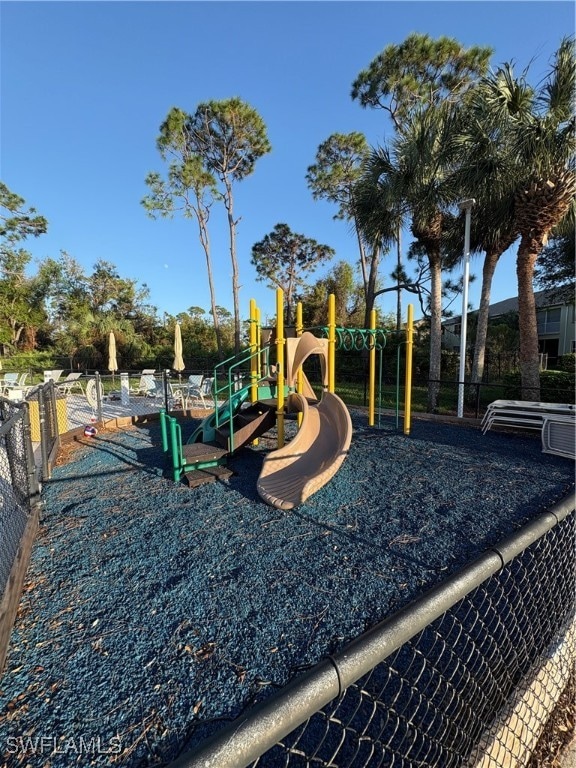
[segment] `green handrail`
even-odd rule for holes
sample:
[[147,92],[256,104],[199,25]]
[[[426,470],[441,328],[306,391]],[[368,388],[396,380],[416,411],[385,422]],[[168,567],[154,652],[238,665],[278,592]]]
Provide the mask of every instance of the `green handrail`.
[[[234,449],[234,436],[233,423],[234,413],[232,408],[229,408],[225,418],[220,422],[220,414],[218,406],[218,395],[225,393],[224,400],[231,403],[237,382],[235,378],[235,373],[239,367],[248,363],[255,357],[264,353],[266,358],[265,363],[268,367],[269,361],[270,347],[266,347],[253,351],[249,349],[243,351],[217,364],[214,369],[214,383],[213,392],[215,403],[215,427],[218,428],[230,423],[230,440],[229,447],[231,454]],[[221,370],[227,365],[227,369],[226,383],[222,386],[218,386],[218,377],[222,378]]]
[[163,451],[169,455],[174,482],[179,481],[182,473],[182,468],[185,463],[182,453],[182,436],[181,427],[178,423],[176,418],[171,416],[163,409],[160,412],[162,443]]

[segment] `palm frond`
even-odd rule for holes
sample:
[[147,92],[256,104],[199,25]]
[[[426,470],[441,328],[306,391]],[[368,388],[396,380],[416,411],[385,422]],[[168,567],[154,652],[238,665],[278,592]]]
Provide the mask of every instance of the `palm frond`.
[[541,111],[550,115],[559,124],[573,119],[576,90],[575,42],[573,37],[565,37],[561,42],[548,75],[547,80],[538,97],[538,105]]

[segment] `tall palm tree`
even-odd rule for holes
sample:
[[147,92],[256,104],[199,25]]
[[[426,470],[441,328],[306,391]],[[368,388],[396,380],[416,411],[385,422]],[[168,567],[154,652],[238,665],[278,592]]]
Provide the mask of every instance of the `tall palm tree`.
[[363,273],[365,308],[364,326],[368,328],[370,315],[377,297],[389,289],[378,287],[378,270],[381,254],[386,253],[394,242],[398,231],[401,227],[404,219],[403,212],[392,199],[383,167],[392,162],[390,158],[385,156],[386,149],[372,150],[362,165],[362,174],[355,184],[350,206],[353,213],[354,225],[363,250],[371,254],[366,261],[366,269]]
[[[457,114],[457,127],[451,137],[450,152],[452,156],[454,193],[459,199],[475,199],[475,205],[471,215],[470,254],[485,254],[482,269],[481,293],[477,319],[475,344],[471,378],[473,384],[480,383],[483,376],[488,326],[491,287],[497,265],[502,254],[511,247],[518,236],[514,220],[513,198],[510,194],[509,181],[513,168],[506,141],[507,134],[486,123],[484,103],[477,89],[472,89],[462,101]],[[454,259],[463,253],[464,216],[463,212],[445,231],[445,246]]]
[[448,105],[426,108],[415,114],[400,135],[395,136],[390,145],[374,150],[367,164],[362,184],[365,190],[374,189],[372,198],[366,192],[360,196],[360,220],[369,231],[375,231],[374,222],[380,220],[383,232],[394,238],[398,222],[409,225],[418,245],[425,251],[430,271],[430,359],[427,409],[432,413],[437,406],[441,370],[442,268],[443,257],[442,236],[444,219],[453,200],[453,192],[448,182],[450,176],[449,157],[445,149],[448,145],[448,138],[453,127],[453,109]]
[[536,90],[526,82],[526,71],[516,78],[510,64],[505,65],[483,81],[479,91],[486,114],[486,129],[489,133],[496,132],[504,136],[509,158],[508,192],[514,209],[514,226],[520,237],[516,266],[518,286],[521,382],[523,398],[538,400],[540,396],[539,357],[535,302],[533,286],[535,264],[551,233],[574,208],[576,189],[575,151],[576,145],[574,106],[576,91],[576,78],[574,38],[565,38],[560,45],[547,76]]

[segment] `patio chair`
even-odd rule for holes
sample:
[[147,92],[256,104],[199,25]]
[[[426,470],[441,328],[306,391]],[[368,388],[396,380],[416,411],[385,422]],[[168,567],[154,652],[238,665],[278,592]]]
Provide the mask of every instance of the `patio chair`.
[[188,386],[193,387],[200,387],[204,379],[204,374],[192,374],[188,376]]
[[79,389],[83,396],[84,394],[84,388],[80,378],[84,375],[80,372],[74,372],[68,374],[64,380],[56,385],[56,387],[59,393],[65,396],[72,393],[74,389]]
[[8,391],[8,390],[16,387],[18,381],[19,373],[6,373],[0,381],[0,392],[5,395]]
[[147,396],[152,397],[156,395],[155,386],[155,369],[143,369],[138,384],[130,388],[130,393],[137,396]]
[[204,374],[190,374],[188,378],[186,389],[186,402],[187,408],[189,399],[197,397],[203,382],[204,378]]
[[203,410],[207,408],[205,397],[211,397],[213,392],[214,377],[205,377],[199,386],[189,385],[186,394],[186,401],[187,405],[190,400],[193,405],[196,400],[196,403],[201,402]]
[[[168,410],[172,410],[178,404],[183,411],[186,403],[186,389],[185,384],[181,387],[174,386],[171,382],[167,382],[168,404]],[[163,404],[165,400],[164,380],[154,379],[154,397],[160,399]]]

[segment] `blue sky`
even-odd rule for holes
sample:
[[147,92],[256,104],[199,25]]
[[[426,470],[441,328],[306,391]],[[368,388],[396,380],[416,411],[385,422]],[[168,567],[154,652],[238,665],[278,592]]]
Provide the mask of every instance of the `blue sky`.
[[[467,46],[478,44],[493,47],[492,66],[514,60],[518,72],[531,62],[531,82],[538,83],[562,37],[574,33],[574,3],[561,1],[531,2],[431,2],[0,2],[0,178],[49,220],[49,233],[25,244],[35,258],[56,257],[64,249],[89,271],[99,258],[114,262],[121,276],[149,285],[151,302],[162,312],[175,314],[196,305],[209,309],[207,278],[194,222],[181,220],[150,221],[141,205],[147,172],[164,168],[155,144],[161,122],[173,105],[192,113],[201,101],[238,96],[257,110],[267,126],[272,152],[258,161],[253,175],[235,187],[242,312],[247,315],[249,299],[255,297],[265,317],[274,313],[274,291],[255,281],[250,249],[279,223],[336,249],[336,259],[357,260],[356,245],[347,223],[333,221],[334,207],[313,199],[304,178],[320,143],[334,132],[362,131],[373,146],[383,142],[390,129],[382,111],[363,109],[349,97],[353,80],[387,44],[399,43],[411,32],[453,36]],[[212,252],[217,279],[216,302],[232,310],[231,275],[227,225],[223,209],[211,217]],[[501,259],[493,287],[493,302],[517,295],[513,251]],[[478,307],[481,263],[474,259],[470,270],[479,277],[470,287],[470,303]],[[385,312],[394,310],[391,293],[380,305]],[[381,272],[385,277],[392,269],[392,255]]]

